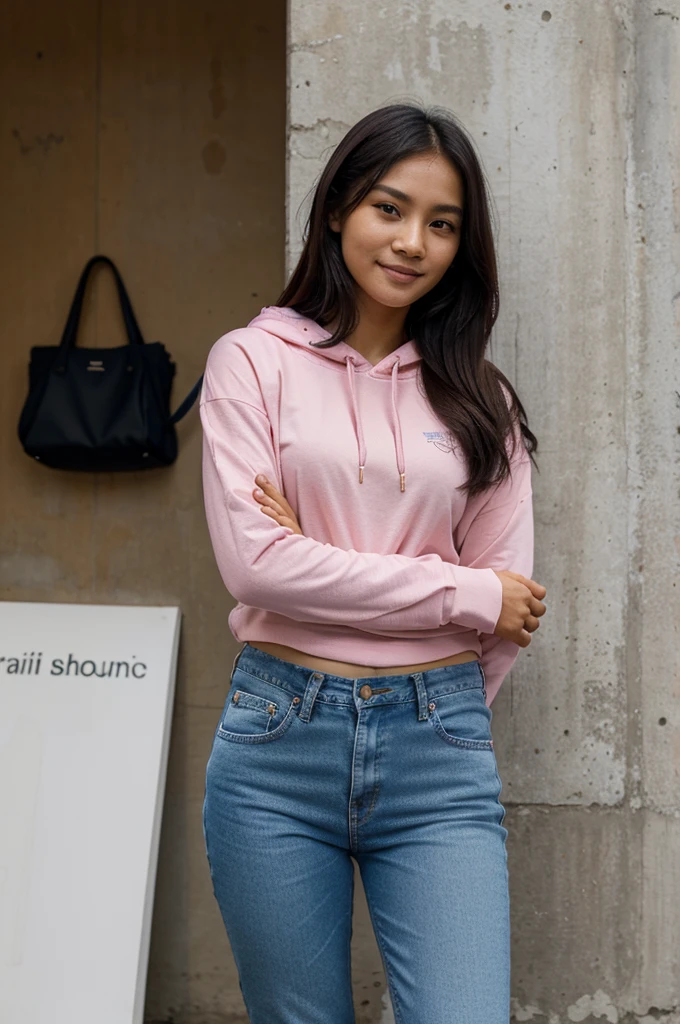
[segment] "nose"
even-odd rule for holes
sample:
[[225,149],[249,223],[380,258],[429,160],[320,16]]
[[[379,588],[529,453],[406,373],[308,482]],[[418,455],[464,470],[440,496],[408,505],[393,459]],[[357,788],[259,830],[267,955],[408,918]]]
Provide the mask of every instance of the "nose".
[[409,224],[406,220],[399,225],[401,229],[394,241],[393,246],[396,252],[402,252],[411,257],[421,256],[424,255],[424,237],[422,227],[414,221]]

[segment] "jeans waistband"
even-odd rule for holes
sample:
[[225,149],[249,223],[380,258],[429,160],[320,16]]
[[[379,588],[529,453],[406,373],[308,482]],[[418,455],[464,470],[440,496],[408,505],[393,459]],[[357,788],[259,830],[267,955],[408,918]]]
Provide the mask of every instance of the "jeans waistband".
[[232,672],[237,669],[281,687],[299,697],[302,703],[298,716],[303,720],[309,720],[314,702],[318,700],[325,703],[372,706],[418,700],[418,719],[428,718],[428,701],[438,696],[464,689],[479,688],[485,693],[484,673],[479,660],[470,661],[431,669],[422,672],[351,678],[323,672],[290,662],[254,647],[247,642],[234,660]]

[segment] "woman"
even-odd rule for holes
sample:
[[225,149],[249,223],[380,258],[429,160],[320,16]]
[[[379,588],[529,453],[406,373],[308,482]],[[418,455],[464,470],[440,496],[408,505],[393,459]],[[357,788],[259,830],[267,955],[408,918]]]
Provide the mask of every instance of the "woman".
[[507,1024],[509,1017],[509,918],[505,816],[490,727],[492,699],[544,613],[546,588],[534,581],[531,454],[538,445],[511,384],[483,355],[498,311],[498,286],[485,180],[472,144],[455,118],[444,109],[396,103],[361,119],[337,146],[317,184],[299,263],[278,302],[217,341],[209,354],[201,400],[206,514],[218,567],[237,604],[229,616],[230,630],[244,646],[237,656],[207,768],[203,822],[214,891],[228,934],[251,1024],[349,1024],[354,1021],[350,969],[353,857],[359,866],[398,1024]]

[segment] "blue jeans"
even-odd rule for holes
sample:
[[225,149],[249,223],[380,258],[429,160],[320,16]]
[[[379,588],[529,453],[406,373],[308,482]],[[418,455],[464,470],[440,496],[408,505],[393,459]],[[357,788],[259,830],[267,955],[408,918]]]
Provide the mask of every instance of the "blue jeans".
[[481,665],[476,660],[417,673],[353,679],[324,673],[284,661],[246,643],[236,660],[207,765],[203,828],[214,892],[226,928],[251,1024],[354,1024],[350,964],[354,872],[352,857],[358,862],[397,1024],[509,1024],[510,932],[505,819]]

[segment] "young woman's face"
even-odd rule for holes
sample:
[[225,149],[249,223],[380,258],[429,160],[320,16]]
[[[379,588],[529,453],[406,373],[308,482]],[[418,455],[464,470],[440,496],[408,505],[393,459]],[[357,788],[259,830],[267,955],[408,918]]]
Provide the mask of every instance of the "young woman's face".
[[[464,189],[461,176],[445,156],[428,153],[408,157],[392,166],[344,222],[335,217],[329,219],[330,228],[341,233],[341,247],[344,260],[358,288],[379,305],[391,307],[408,306],[432,289],[440,280],[453,260],[460,244]],[[390,264],[414,272],[410,274],[389,271]]]

